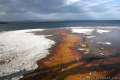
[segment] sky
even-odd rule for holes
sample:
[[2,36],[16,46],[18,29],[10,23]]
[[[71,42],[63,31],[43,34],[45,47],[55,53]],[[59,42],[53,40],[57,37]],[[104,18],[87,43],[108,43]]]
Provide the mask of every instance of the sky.
[[120,20],[120,0],[0,0],[0,21],[16,21],[35,20],[69,20]]

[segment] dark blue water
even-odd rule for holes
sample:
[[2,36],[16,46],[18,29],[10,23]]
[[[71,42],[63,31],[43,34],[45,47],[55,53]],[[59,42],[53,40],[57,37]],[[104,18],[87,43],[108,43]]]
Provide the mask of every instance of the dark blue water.
[[52,22],[1,22],[0,25],[0,31],[16,30],[29,29],[44,28],[53,28],[68,27],[94,27],[99,26],[104,27],[113,26],[111,27],[116,26],[118,26],[119,28],[120,24],[120,20],[93,20],[95,21],[91,20],[93,21],[85,20],[83,21],[58,21],[54,22],[56,21]]

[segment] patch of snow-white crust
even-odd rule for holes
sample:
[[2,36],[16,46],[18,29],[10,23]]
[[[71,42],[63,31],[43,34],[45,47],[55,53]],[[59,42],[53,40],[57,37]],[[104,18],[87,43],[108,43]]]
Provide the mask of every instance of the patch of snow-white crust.
[[97,44],[102,44],[109,45],[113,44],[110,42],[97,42]]
[[106,30],[98,29],[97,32],[101,34],[103,33],[107,33],[111,31],[110,30]]
[[[49,53],[48,49],[52,47],[51,46],[55,44],[55,42],[45,37],[48,35],[44,36],[46,35],[34,35],[33,33],[29,33],[29,32],[34,31],[43,31],[43,29],[34,29],[32,30],[22,30],[12,31],[4,32],[0,33],[0,64],[1,62],[0,67],[0,77],[12,74],[13,73],[14,73],[18,72],[22,70],[26,70],[27,71],[36,69],[37,66],[36,61],[41,59],[47,56]],[[12,79],[14,80],[14,78]]]
[[[82,28],[78,27],[79,28],[75,27],[71,27],[72,33],[82,33],[86,35],[92,35],[93,32],[95,32],[101,34],[111,32],[111,30],[107,30],[107,28],[105,29],[99,28],[95,27],[97,28],[93,28],[85,27],[87,28],[80,27]],[[92,36],[92,37],[93,37],[94,36]],[[91,37],[90,36],[90,38],[91,38]]]
[[73,28],[72,31],[74,33],[81,33],[88,34],[88,35],[92,33],[94,30],[95,29],[85,29],[79,28],[81,29],[77,28]]

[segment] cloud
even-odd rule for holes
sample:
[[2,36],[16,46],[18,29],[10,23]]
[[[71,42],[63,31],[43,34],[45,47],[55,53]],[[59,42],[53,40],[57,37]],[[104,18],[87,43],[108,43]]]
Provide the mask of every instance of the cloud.
[[81,0],[65,0],[65,4],[67,5],[71,5],[80,1]]
[[120,19],[120,17],[118,16],[120,13],[120,1],[116,0],[83,0],[33,0],[35,1],[31,0],[0,0],[0,21],[19,20],[47,20],[47,19],[51,20],[58,19],[62,20],[67,19],[79,19],[83,20],[84,19]]
[[8,13],[4,12],[0,12],[0,16],[6,15]]

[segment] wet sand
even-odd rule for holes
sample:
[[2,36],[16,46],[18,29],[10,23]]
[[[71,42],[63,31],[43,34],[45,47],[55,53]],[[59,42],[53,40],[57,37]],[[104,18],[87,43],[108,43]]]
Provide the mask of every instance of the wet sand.
[[[30,73],[24,75],[24,77],[19,80],[103,80],[115,78],[119,78],[119,74],[120,68],[119,69],[120,63],[120,57],[111,55],[104,56],[93,54],[91,53],[89,49],[91,49],[88,41],[85,36],[86,35],[80,34],[76,34],[72,33],[70,29],[55,29],[57,30],[52,30],[41,32],[32,32],[36,35],[43,34],[45,35],[46,34],[54,35],[54,37],[52,36],[48,36],[48,38],[53,40],[56,41],[56,45],[51,48],[50,51],[50,55],[38,61],[37,62],[38,68],[34,71]],[[83,48],[86,50],[78,50],[78,48]]]

